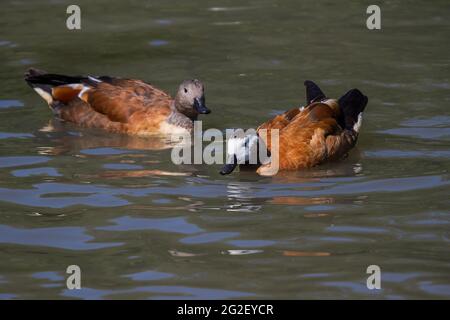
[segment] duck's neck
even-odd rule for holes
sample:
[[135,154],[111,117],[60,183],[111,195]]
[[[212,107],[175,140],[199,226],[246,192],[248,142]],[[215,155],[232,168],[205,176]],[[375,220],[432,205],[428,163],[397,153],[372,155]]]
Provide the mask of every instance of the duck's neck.
[[189,118],[179,112],[173,111],[167,120],[168,123],[177,127],[180,127],[186,129],[190,131],[193,130],[193,122]]
[[180,105],[178,101],[176,99],[172,101],[171,106],[172,111],[176,113],[180,113],[187,117],[192,121],[193,121],[197,120],[198,116],[198,113],[196,112],[191,108],[187,109]]

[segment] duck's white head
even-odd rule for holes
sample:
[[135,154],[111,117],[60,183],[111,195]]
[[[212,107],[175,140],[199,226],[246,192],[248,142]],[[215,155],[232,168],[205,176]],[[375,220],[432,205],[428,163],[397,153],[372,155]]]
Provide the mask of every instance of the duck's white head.
[[[242,137],[235,137],[227,139],[227,150],[226,163],[220,172],[223,175],[229,174],[235,169],[238,164],[256,165],[268,162],[267,151],[267,147],[266,149],[265,144],[256,133],[252,133],[254,134],[249,134]],[[264,146],[264,150],[263,155],[260,155],[260,148]]]

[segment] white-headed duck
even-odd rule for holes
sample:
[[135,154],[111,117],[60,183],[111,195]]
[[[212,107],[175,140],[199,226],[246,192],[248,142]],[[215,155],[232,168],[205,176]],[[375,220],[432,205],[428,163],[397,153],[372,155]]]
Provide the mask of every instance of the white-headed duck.
[[[318,165],[330,160],[342,159],[356,143],[362,122],[362,113],[369,99],[357,89],[352,89],[337,100],[327,98],[318,86],[312,81],[305,81],[307,99],[305,107],[291,109],[279,115],[257,127],[256,134],[232,138],[227,141],[227,163],[221,170],[220,174],[230,174],[238,164],[251,168],[249,162],[251,150],[258,150],[262,147],[267,149],[268,156],[263,161],[258,157],[256,165],[256,172],[261,175],[271,176],[279,172],[273,170],[272,161],[277,161],[279,171],[288,170],[300,170]],[[272,129],[279,129],[279,153],[272,152],[270,137]],[[259,135],[262,129],[267,129],[267,136]]]
[[141,80],[127,79],[104,76],[97,77],[89,76],[68,76],[48,73],[32,68],[25,75],[25,80],[47,103],[56,116],[62,120],[70,122],[86,127],[105,129],[109,131],[137,135],[165,135],[176,132],[180,133],[193,131],[193,122],[199,114],[207,114],[211,112],[205,105],[204,85],[198,80],[187,80],[182,82],[174,99],[169,95],[161,90]]

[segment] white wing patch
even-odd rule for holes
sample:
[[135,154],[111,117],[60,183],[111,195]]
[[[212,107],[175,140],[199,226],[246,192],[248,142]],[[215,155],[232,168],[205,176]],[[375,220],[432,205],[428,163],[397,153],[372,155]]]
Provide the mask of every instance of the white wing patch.
[[361,113],[363,112],[359,113],[357,122],[354,124],[353,129],[355,132],[359,133],[362,123],[362,117],[363,113]]
[[83,89],[79,92],[78,97],[83,100],[83,94],[89,90],[91,89],[91,87],[83,86]]
[[102,83],[102,81],[94,77],[90,76],[88,76],[88,79],[92,80],[92,81],[100,83],[101,81]]
[[53,97],[47,92],[40,88],[36,87],[32,88],[50,105],[53,101]]

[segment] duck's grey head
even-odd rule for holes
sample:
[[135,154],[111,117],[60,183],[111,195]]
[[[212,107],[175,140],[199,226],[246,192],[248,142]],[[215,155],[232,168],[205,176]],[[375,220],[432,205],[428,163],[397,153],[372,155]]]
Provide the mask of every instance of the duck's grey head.
[[205,103],[204,86],[201,81],[195,79],[191,80],[186,80],[181,83],[175,98],[175,106],[177,110],[187,116],[193,120],[197,119],[198,114],[209,114],[211,111],[207,108]]
[[[267,163],[269,159],[265,153],[268,153],[264,143],[256,133],[255,134],[251,134],[240,137],[234,137],[227,140],[227,151],[226,162],[219,174],[225,175],[230,174],[235,169],[238,164],[255,165],[259,165],[263,163]],[[264,153],[261,157],[260,149],[264,149]]]

